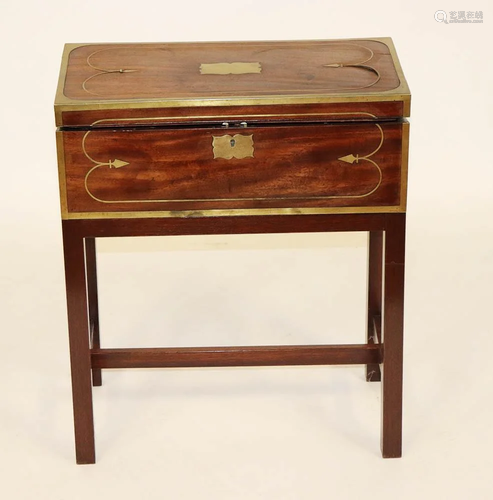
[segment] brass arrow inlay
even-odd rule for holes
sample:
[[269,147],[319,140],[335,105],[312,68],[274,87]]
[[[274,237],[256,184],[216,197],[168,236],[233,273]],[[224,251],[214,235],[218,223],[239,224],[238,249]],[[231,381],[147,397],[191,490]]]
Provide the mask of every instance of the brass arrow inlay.
[[129,164],[129,163],[122,160],[116,159],[112,161],[109,161],[108,163],[111,169],[112,168],[120,168]]
[[83,138],[82,143],[82,149],[85,155],[91,162],[95,164],[86,174],[84,181],[85,188],[87,193],[95,200],[99,202],[105,202],[92,194],[88,186],[88,179],[92,172],[101,167],[106,166],[117,169],[122,168],[130,163],[119,159],[109,160],[106,162],[101,162],[96,160],[90,156],[87,152],[85,143],[90,131],[87,131]]
[[349,164],[359,163],[361,161],[367,161],[371,163],[377,170],[379,174],[379,179],[377,185],[370,191],[361,195],[343,196],[346,198],[361,198],[369,196],[375,192],[380,186],[382,181],[383,176],[382,171],[378,164],[374,161],[369,158],[379,151],[383,144],[384,140],[384,135],[381,126],[377,123],[374,125],[379,129],[381,137],[380,138],[380,142],[376,149],[367,155],[362,156],[351,154],[346,155],[338,158],[338,160]]
[[358,155],[354,156],[353,154],[351,154],[338,158],[338,160],[343,161],[347,163],[353,164],[354,162],[358,163],[359,157]]

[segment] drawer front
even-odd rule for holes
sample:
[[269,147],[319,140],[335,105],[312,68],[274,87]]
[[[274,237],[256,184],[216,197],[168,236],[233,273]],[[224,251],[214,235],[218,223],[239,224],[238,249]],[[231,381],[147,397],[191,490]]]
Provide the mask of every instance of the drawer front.
[[405,210],[406,171],[408,124],[397,122],[303,125],[212,128],[150,129],[99,129],[87,131],[58,131],[62,200],[63,218],[97,218],[220,215],[228,214],[267,213],[388,212]]

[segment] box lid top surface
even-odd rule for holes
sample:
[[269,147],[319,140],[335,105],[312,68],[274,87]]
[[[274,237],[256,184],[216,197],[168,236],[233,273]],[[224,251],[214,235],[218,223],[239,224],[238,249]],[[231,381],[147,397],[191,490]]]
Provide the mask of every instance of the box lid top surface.
[[56,112],[128,108],[133,109],[143,108],[298,104],[397,101],[401,101],[409,105],[410,94],[391,39],[387,38],[369,39],[292,41],[123,44],[66,44],[64,52],[55,104]]

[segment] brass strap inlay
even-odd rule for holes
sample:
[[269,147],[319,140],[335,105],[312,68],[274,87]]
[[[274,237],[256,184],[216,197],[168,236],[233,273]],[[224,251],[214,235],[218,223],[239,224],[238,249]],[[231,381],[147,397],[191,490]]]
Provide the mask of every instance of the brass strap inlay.
[[[111,168],[120,168],[130,164],[129,163],[118,159],[101,162],[94,159],[89,155],[86,149],[85,143],[88,136],[92,131],[90,130],[84,134],[82,142],[82,149],[85,155],[91,162],[95,164],[86,174],[84,181],[85,189],[89,196],[98,202],[107,204],[146,203],[167,203],[174,202],[178,203],[201,202],[242,201],[265,201],[288,200],[319,200],[342,199],[355,199],[368,197],[372,194],[380,187],[383,176],[381,168],[375,161],[369,158],[377,153],[383,145],[384,139],[384,134],[381,126],[377,123],[373,123],[378,129],[380,133],[380,139],[379,144],[375,150],[364,156],[351,154],[338,158],[338,160],[351,165],[363,161],[367,161],[375,167],[379,175],[379,179],[376,185],[369,191],[365,193],[357,195],[343,195],[292,197],[294,196],[285,197],[255,197],[231,198],[168,199],[119,200],[104,200],[97,197],[91,192],[88,183],[89,176],[97,169],[104,166]],[[334,115],[352,115],[365,114],[376,118],[375,116],[364,112],[328,113]],[[92,124],[101,123],[112,119],[101,119]],[[138,121],[143,118],[121,119],[123,120],[134,120]]]
[[261,73],[262,68],[260,62],[233,62],[231,63],[202,63],[200,66],[200,73],[204,75],[219,75],[242,74],[256,74]]

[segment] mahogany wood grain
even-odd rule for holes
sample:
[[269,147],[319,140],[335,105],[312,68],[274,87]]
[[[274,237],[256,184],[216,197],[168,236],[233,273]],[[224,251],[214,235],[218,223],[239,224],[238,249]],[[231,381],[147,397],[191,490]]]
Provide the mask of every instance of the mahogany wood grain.
[[[382,453],[384,457],[397,457],[401,455],[402,425],[402,326],[405,214],[330,214],[325,215],[238,217],[149,219],[63,220],[69,314],[77,457],[78,463],[94,463],[94,435],[92,419],[91,370],[112,367],[215,366],[283,365],[296,364],[337,364],[358,363],[372,365],[383,362],[383,408]],[[122,236],[211,234],[245,234],[338,231],[356,231],[385,232],[385,272],[384,289],[385,303],[383,321],[383,345],[371,343],[359,346],[285,346],[143,349],[94,349],[89,352],[87,304],[85,289],[83,238]]]
[[[64,86],[64,95],[72,99],[85,101],[98,100],[147,99],[188,99],[207,96],[211,98],[226,97],[327,94],[357,94],[363,92],[380,92],[394,89],[399,86],[399,81],[388,46],[384,42],[368,40],[337,40],[333,41],[308,41],[181,43],[87,45],[71,50]],[[261,73],[231,74],[201,74],[201,64],[236,62],[261,63]],[[380,73],[380,79],[376,79],[376,72]]]
[[62,220],[63,226],[70,229],[73,233],[85,237],[109,237],[195,235],[230,234],[298,233],[384,230],[398,214],[376,214],[331,214],[309,215],[267,215],[254,217],[250,216],[209,217],[124,219],[96,219]]
[[384,350],[382,392],[383,409],[382,428],[382,454],[384,458],[399,458],[402,454],[402,397],[403,375],[403,336],[405,249],[405,226],[406,218],[405,214],[396,214],[389,222],[386,228],[384,247],[385,262],[384,279],[383,336]]
[[[363,123],[274,127],[269,126],[227,129],[215,128],[171,129],[69,131],[63,132],[68,212],[97,212],[271,208],[400,206],[402,154],[402,123],[386,122],[381,124]],[[237,135],[253,137],[253,157],[237,159],[214,158],[213,137]],[[95,162],[106,163],[118,159],[129,164],[113,169],[107,163],[100,166]],[[350,162],[341,160],[349,155],[360,160]]]
[[[91,348],[96,349],[100,347],[99,308],[98,300],[97,277],[96,248],[96,240],[93,238],[85,238],[86,273],[88,301],[89,319],[91,334]],[[92,368],[92,381],[94,386],[102,386],[102,375],[100,369]]]
[[[375,334],[374,323],[376,315],[380,318],[382,310],[382,283],[383,261],[383,238],[384,236],[382,231],[370,231],[368,245],[368,296],[367,319],[367,338],[369,342]],[[372,364],[366,366],[366,380],[375,382],[381,380],[381,372],[378,364]]]
[[69,340],[71,364],[72,386],[76,450],[76,459],[78,464],[86,464],[95,463],[95,451],[93,413],[89,335],[88,307],[86,289],[86,275],[84,249],[84,240],[80,235],[73,232],[70,226],[63,225],[63,234],[67,304],[69,331]]
[[[62,199],[62,218],[77,463],[95,463],[92,385],[102,384],[102,368],[365,364],[367,381],[382,380],[382,456],[402,456],[402,383],[407,135],[403,135],[403,117],[409,114],[410,96],[390,39],[372,40],[111,44],[89,44],[66,50],[55,104]],[[100,343],[96,250],[95,238],[116,237],[331,232],[338,231],[369,231],[367,343],[359,345],[263,346],[121,349],[102,349]],[[236,134],[253,136],[253,156],[239,159],[214,158],[213,137]],[[219,210],[282,209],[294,215],[265,215],[269,210],[238,216],[218,216]],[[342,213],[301,215],[302,208],[323,208]],[[221,64],[231,74],[210,74],[211,65]],[[249,63],[252,71],[240,74],[232,63]]]
[[271,346],[179,348],[140,348],[118,349],[93,349],[91,357],[93,367],[102,368],[158,368],[181,367],[204,367],[265,366],[312,365],[336,365],[378,363],[382,361],[381,348],[377,345],[364,345],[315,345]]

